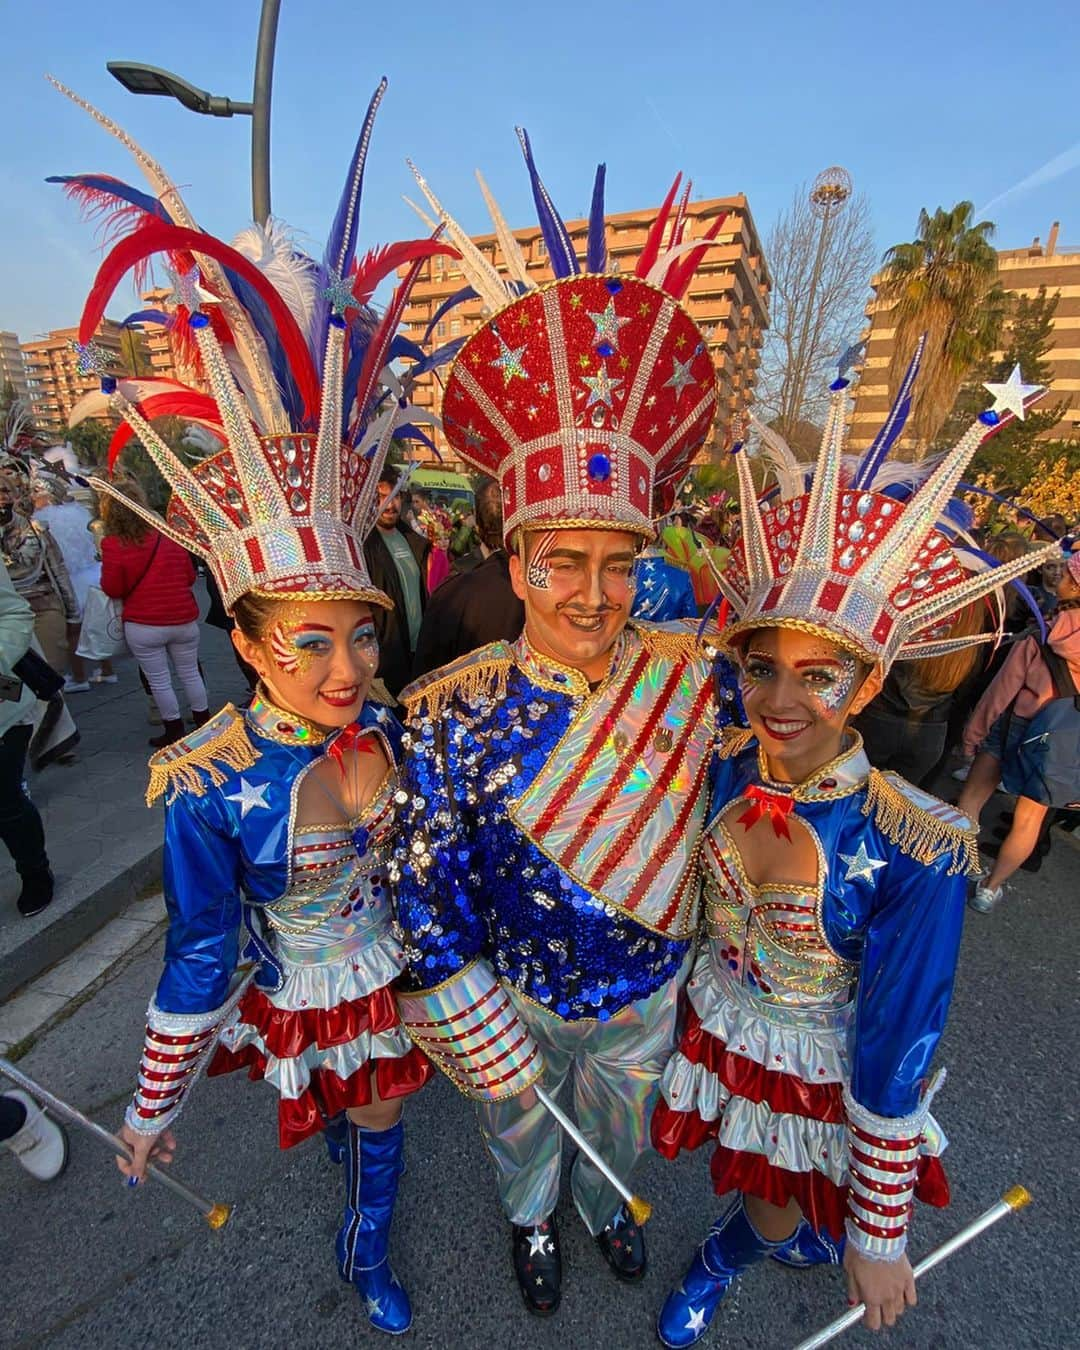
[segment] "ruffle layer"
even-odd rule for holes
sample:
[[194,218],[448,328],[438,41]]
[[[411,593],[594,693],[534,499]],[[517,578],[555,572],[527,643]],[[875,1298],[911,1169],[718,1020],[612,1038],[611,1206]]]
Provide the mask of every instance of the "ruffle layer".
[[301,1011],[314,1008],[333,1009],[346,1002],[362,999],[391,984],[400,976],[406,965],[400,945],[388,927],[378,940],[357,951],[322,962],[316,959],[317,949],[301,960],[290,950],[287,942],[279,938],[277,943],[285,976],[284,985],[272,997],[276,1008]]
[[294,1059],[310,1049],[322,1051],[397,1031],[397,1042],[407,1045],[411,1043],[400,1024],[391,988],[384,986],[362,997],[327,1008],[316,1006],[294,1011],[278,1006],[279,994],[270,995],[253,986],[241,1001],[234,1021],[222,1031],[221,1042],[233,1049],[257,1039],[264,1052],[278,1059]]
[[[385,1100],[409,1095],[420,1089],[435,1072],[433,1066],[416,1047],[411,1045],[407,1052],[397,1057],[370,1058],[345,1078],[330,1067],[313,1067],[307,1071],[305,1088],[296,1096],[279,1096],[278,1115],[280,1148],[289,1148],[322,1131],[326,1120],[347,1109],[371,1105],[373,1082],[379,1098]],[[251,1080],[267,1079],[280,1088],[281,1062],[267,1057],[253,1041],[234,1052],[220,1045],[208,1072],[217,1075],[246,1067]]]

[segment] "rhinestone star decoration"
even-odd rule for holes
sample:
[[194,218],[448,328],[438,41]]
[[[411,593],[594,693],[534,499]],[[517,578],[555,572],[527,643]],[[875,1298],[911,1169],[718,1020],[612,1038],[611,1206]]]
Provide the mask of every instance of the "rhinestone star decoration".
[[84,345],[73,339],[70,343],[70,348],[76,355],[79,372],[86,375],[93,374],[100,376],[108,373],[113,363],[111,356],[99,345],[92,340]]
[[614,350],[618,350],[619,329],[625,324],[631,322],[629,318],[618,316],[615,310],[614,299],[609,299],[606,308],[601,312],[588,312],[588,316],[593,322],[595,329],[595,342],[598,344],[605,341],[610,343]]
[[268,788],[269,784],[254,785],[241,775],[239,792],[225,796],[225,800],[237,802],[240,806],[242,820],[252,810],[257,808],[269,810],[270,806],[265,799],[265,794]]
[[498,368],[503,371],[504,387],[509,385],[514,376],[525,379],[529,376],[522,363],[522,354],[526,349],[526,343],[515,349],[511,349],[498,331],[494,330],[500,345],[501,353],[490,365],[494,368]]
[[689,371],[695,357],[693,356],[684,362],[673,356],[673,371],[671,376],[664,387],[672,387],[675,391],[677,399],[684,388],[695,383],[695,376]]
[[996,413],[1007,411],[1014,414],[1021,420],[1025,420],[1024,400],[1039,391],[1044,387],[1036,384],[1025,384],[1022,377],[1020,365],[1016,363],[1007,381],[1000,383],[985,382],[984,386],[993,397],[992,411]]
[[853,855],[839,854],[840,859],[848,865],[845,873],[844,880],[860,879],[872,882],[875,871],[886,865],[885,861],[873,858],[868,855],[864,841],[860,843],[857,852]]
[[165,303],[173,306],[182,306],[193,313],[199,310],[207,303],[212,303],[215,299],[199,285],[199,273],[196,267],[184,273],[169,270],[168,274],[172,283],[172,290]]
[[353,294],[350,280],[330,272],[330,283],[322,292],[322,297],[328,301],[335,314],[343,315],[347,308],[357,308],[357,302]]
[[590,391],[586,406],[591,407],[597,403],[602,403],[611,408],[613,394],[622,383],[621,379],[611,379],[607,371],[606,365],[601,362],[598,366],[595,376],[582,376],[583,382]]

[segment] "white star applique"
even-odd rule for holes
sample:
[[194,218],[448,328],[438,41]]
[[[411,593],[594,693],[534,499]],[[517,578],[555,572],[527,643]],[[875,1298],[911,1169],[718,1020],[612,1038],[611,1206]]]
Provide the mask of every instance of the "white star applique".
[[840,859],[848,865],[844,880],[861,879],[872,882],[875,871],[887,865],[885,861],[872,858],[868,855],[864,842],[860,842],[859,847],[855,855],[849,855],[839,854]]
[[530,1247],[529,1256],[544,1255],[548,1254],[548,1250],[545,1244],[548,1240],[545,1235],[535,1229],[529,1236]]
[[705,1329],[705,1316],[704,1309],[696,1310],[691,1306],[689,1309],[690,1316],[685,1328],[688,1331],[695,1333],[702,1333]]
[[226,796],[226,800],[239,803],[242,820],[253,809],[259,808],[269,810],[270,807],[264,796],[269,786],[268,782],[257,786],[248,782],[245,777],[241,776],[240,781],[240,791]]
[[1020,365],[1016,363],[1007,381],[1000,383],[984,383],[984,387],[994,398],[992,410],[996,413],[1007,411],[1014,413],[1019,420],[1025,420],[1024,400],[1044,387],[1037,384],[1027,384],[1023,381]]

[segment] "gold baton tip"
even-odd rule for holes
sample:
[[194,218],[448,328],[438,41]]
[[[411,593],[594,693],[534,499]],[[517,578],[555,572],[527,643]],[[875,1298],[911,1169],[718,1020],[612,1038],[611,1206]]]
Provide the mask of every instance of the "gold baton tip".
[[650,1217],[652,1212],[651,1204],[635,1194],[628,1202],[628,1208],[634,1222],[639,1225],[644,1225]]
[[217,1230],[223,1228],[229,1220],[232,1210],[230,1205],[219,1203],[213,1205],[205,1217],[210,1229]]
[[1002,1201],[1015,1211],[1020,1209],[1031,1203],[1032,1197],[1029,1191],[1022,1185],[1017,1185],[1010,1188],[1002,1197]]

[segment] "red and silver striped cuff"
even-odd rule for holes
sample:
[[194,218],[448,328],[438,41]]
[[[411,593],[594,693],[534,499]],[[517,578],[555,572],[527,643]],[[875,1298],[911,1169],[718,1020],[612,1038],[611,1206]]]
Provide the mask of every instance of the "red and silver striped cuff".
[[487,963],[478,959],[436,988],[415,992],[396,991],[399,1014],[411,1038],[443,1073],[466,1095],[475,1100],[493,1102],[516,1096],[538,1079],[545,1064],[539,1047],[519,1017],[509,996]]
[[188,1087],[214,1037],[221,1018],[221,1010],[189,1015],[163,1012],[152,1000],[147,1012],[147,1023],[137,1085],[125,1115],[125,1123],[137,1133],[155,1135],[170,1126],[179,1114]]
[[870,1259],[885,1261],[897,1260],[904,1254],[928,1103],[925,1098],[918,1111],[905,1118],[881,1117],[860,1106],[845,1089],[844,1101],[848,1125],[849,1161],[849,1182],[846,1225],[848,1240],[861,1255]]

